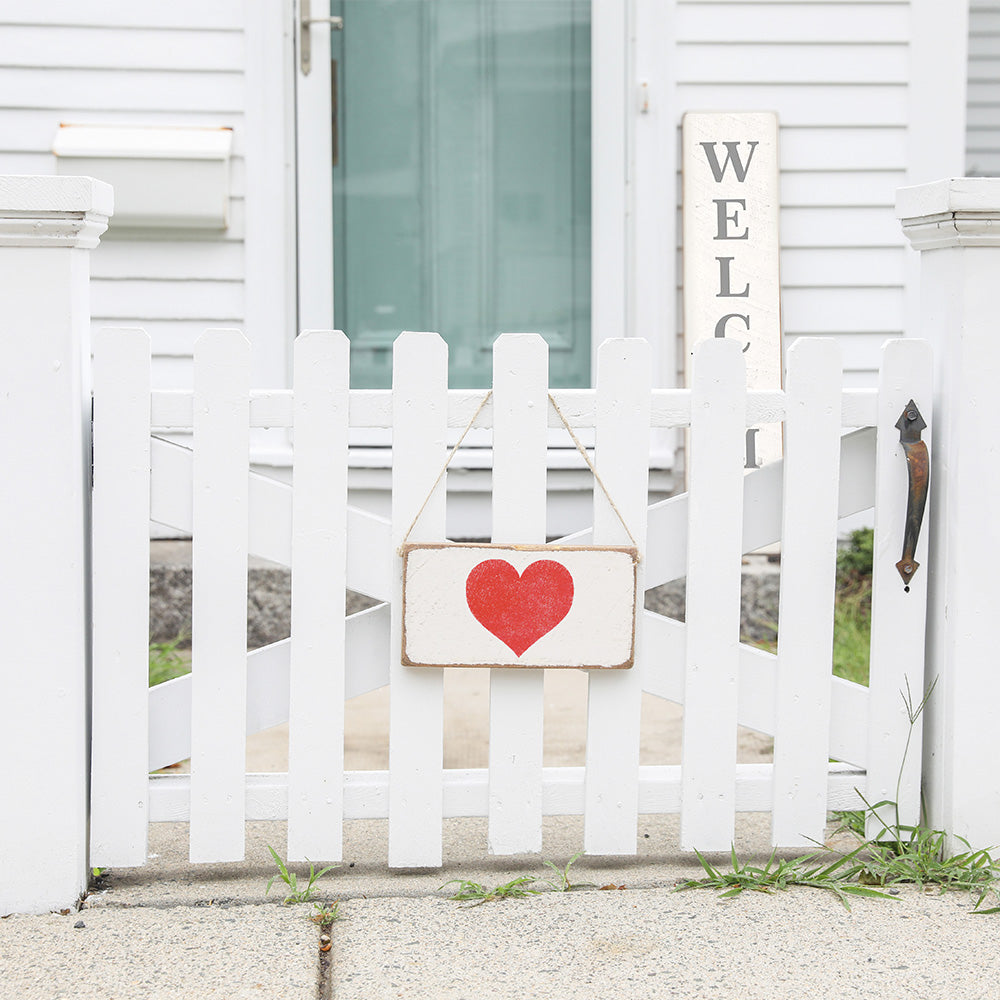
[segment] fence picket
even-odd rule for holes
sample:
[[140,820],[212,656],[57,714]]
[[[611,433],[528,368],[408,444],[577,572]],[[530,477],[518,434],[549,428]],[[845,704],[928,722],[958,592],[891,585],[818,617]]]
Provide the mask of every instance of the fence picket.
[[294,344],[294,397],[291,644],[289,711],[289,755],[288,860],[340,861],[342,853],[344,740],[336,735],[344,731],[346,621],[342,609],[346,584],[349,369],[349,343],[343,332],[305,331]]
[[146,862],[148,819],[148,774],[145,766],[148,742],[148,630],[150,431],[150,340],[143,330],[103,330],[94,337],[94,382],[93,589],[93,658],[90,858],[93,866],[139,866]]
[[[634,338],[605,341],[598,350],[596,467],[618,511],[595,484],[593,539],[599,545],[636,545],[641,556],[637,569],[639,602],[643,593],[650,426],[650,361],[648,342]],[[643,688],[642,619],[641,608],[636,609],[635,663],[628,671],[589,672],[584,835],[585,850],[590,854],[635,854],[636,848],[639,790],[639,754],[641,697]]]
[[737,342],[716,338],[699,344],[694,355],[690,441],[688,558],[686,613],[687,642],[683,726],[681,845],[683,849],[724,850],[730,848],[734,830],[738,688],[742,515],[746,405],[745,364]]
[[402,637],[402,561],[397,549],[405,542],[441,542],[445,536],[446,477],[434,484],[446,458],[447,406],[447,345],[437,334],[405,332],[395,341],[393,358],[392,527],[393,586],[390,671],[389,826],[389,867],[440,867],[442,860],[443,676],[440,670],[406,666],[401,663]]
[[[878,399],[878,425],[876,463],[876,496],[870,660],[868,760],[866,796],[871,804],[886,800],[898,803],[898,810],[883,806],[878,815],[887,823],[916,824],[920,815],[922,720],[915,722],[912,735],[904,695],[908,689],[914,709],[925,693],[924,644],[928,577],[929,499],[916,551],[917,571],[905,588],[895,565],[902,553],[908,482],[907,467],[896,424],[912,397],[927,425],[921,439],[931,443],[932,419],[932,360],[930,344],[923,342],[897,340],[888,342],[883,350]],[[880,821],[869,818],[868,836],[876,837],[883,833]],[[931,697],[944,697],[938,690]]]
[[782,549],[774,755],[774,798],[772,814],[772,844],[796,848],[822,842],[826,820],[832,669],[834,586],[836,564],[842,380],[839,344],[832,339],[804,339],[793,345],[788,354],[782,533]]
[[210,330],[195,344],[192,578],[192,728],[190,858],[192,862],[242,860],[245,849],[246,603],[248,528],[249,396],[249,344],[238,330]]
[[[493,352],[493,418],[492,540],[496,543],[544,543],[546,535],[546,458],[548,411],[548,354],[546,342],[536,334],[506,334],[495,342]],[[489,802],[488,840],[490,853],[499,855],[542,851],[543,670],[493,668],[490,677]]]

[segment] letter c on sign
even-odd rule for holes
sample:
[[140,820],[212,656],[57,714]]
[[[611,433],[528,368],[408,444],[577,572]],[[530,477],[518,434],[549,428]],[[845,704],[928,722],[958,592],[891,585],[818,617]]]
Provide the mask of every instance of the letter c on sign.
[[[714,334],[715,338],[725,338],[727,335],[726,328],[727,322],[731,319],[738,319],[742,320],[748,332],[750,328],[750,318],[748,315],[731,313],[727,314],[720,318],[715,327]],[[750,345],[748,340],[743,349],[743,353],[746,353]]]

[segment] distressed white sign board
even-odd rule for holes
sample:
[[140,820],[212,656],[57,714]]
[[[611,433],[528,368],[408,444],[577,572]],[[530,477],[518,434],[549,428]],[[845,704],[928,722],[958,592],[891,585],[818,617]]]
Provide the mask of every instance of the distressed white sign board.
[[[686,113],[683,118],[683,269],[686,375],[689,386],[694,344],[711,337],[735,339],[744,346],[748,389],[781,389],[782,376],[782,344],[780,319],[778,122],[775,113]],[[781,457],[781,424],[773,424],[747,430],[746,466],[753,468]]]
[[448,544],[437,546],[408,546],[404,548],[403,580],[403,663],[412,666],[479,666],[607,668],[628,668],[633,664],[636,604],[636,554],[629,548],[517,546]]

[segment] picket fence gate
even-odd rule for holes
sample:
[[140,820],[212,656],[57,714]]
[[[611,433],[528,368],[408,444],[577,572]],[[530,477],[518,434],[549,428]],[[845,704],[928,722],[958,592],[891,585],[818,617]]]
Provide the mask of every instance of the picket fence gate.
[[[104,330],[94,345],[93,630],[91,864],[132,867],[146,862],[148,822],[189,820],[192,862],[241,860],[246,820],[288,819],[288,859],[339,860],[344,819],[387,817],[390,867],[441,866],[443,817],[488,816],[488,849],[498,855],[541,850],[542,816],[583,814],[587,854],[635,854],[638,815],[680,811],[683,849],[728,850],[737,811],[771,811],[775,846],[798,846],[822,840],[827,810],[898,798],[902,823],[917,819],[920,784],[920,722],[899,773],[910,725],[903,693],[922,694],[926,571],[905,589],[894,567],[902,546],[908,475],[895,424],[911,397],[930,420],[931,358],[926,343],[903,339],[885,345],[878,389],[844,389],[838,344],[831,340],[800,340],[789,350],[783,391],[746,391],[744,360],[736,343],[715,339],[698,347],[691,389],[650,390],[649,345],[638,339],[608,340],[600,348],[596,389],[551,391],[573,428],[593,428],[595,465],[640,550],[639,591],[687,576],[686,623],[639,611],[633,669],[590,672],[585,767],[542,767],[542,671],[491,669],[489,768],[447,771],[442,764],[442,670],[400,665],[400,542],[432,489],[409,541],[445,541],[445,483],[434,486],[451,442],[484,401],[481,390],[448,390],[446,344],[434,333],[403,333],[395,343],[392,391],[349,389],[349,342],[341,332],[308,331],[296,340],[293,390],[250,391],[249,345],[238,331],[207,331],[196,344],[193,391],[151,391],[149,339],[141,330]],[[550,429],[562,426],[547,401],[547,348],[540,336],[502,335],[495,344],[492,397],[474,422],[492,430],[494,542],[544,543],[546,452]],[[193,541],[193,674],[147,689],[149,519],[191,534]],[[875,506],[875,561],[870,686],[866,688],[831,676],[837,519]],[[741,556],[781,540],[780,638],[776,655],[739,643]],[[291,638],[248,654],[245,644],[248,552],[292,568]],[[348,439],[360,427],[392,428],[392,518],[386,519],[347,506]],[[344,773],[344,701],[390,684],[389,770]],[[647,506],[647,465],[651,430],[690,426],[689,493]],[[684,704],[682,764],[639,765],[639,713],[642,691]],[[290,429],[294,447],[293,486],[248,471],[249,435],[258,427]],[[290,724],[288,774],[245,774],[246,735],[287,720]],[[784,460],[748,474],[743,468],[746,427],[784,420]],[[566,539],[574,544],[629,544],[623,526],[603,493],[595,489],[593,528]],[[737,723],[774,737],[774,765],[736,762]],[[383,602],[346,620],[341,612],[346,587]],[[149,773],[190,755],[190,776]],[[191,448],[151,434],[190,430]]]

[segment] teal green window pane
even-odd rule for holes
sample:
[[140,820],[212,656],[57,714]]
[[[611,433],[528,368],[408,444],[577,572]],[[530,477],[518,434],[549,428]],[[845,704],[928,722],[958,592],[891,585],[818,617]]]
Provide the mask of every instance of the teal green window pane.
[[400,330],[437,330],[449,343],[450,383],[457,388],[489,385],[492,342],[500,332],[538,332],[550,345],[550,382],[557,386],[587,385],[590,378],[590,6],[582,0],[334,0],[331,12],[344,17],[344,31],[333,33],[335,112],[334,200],[335,322],[352,339],[352,381],[358,387],[388,387],[391,376],[391,343]]

